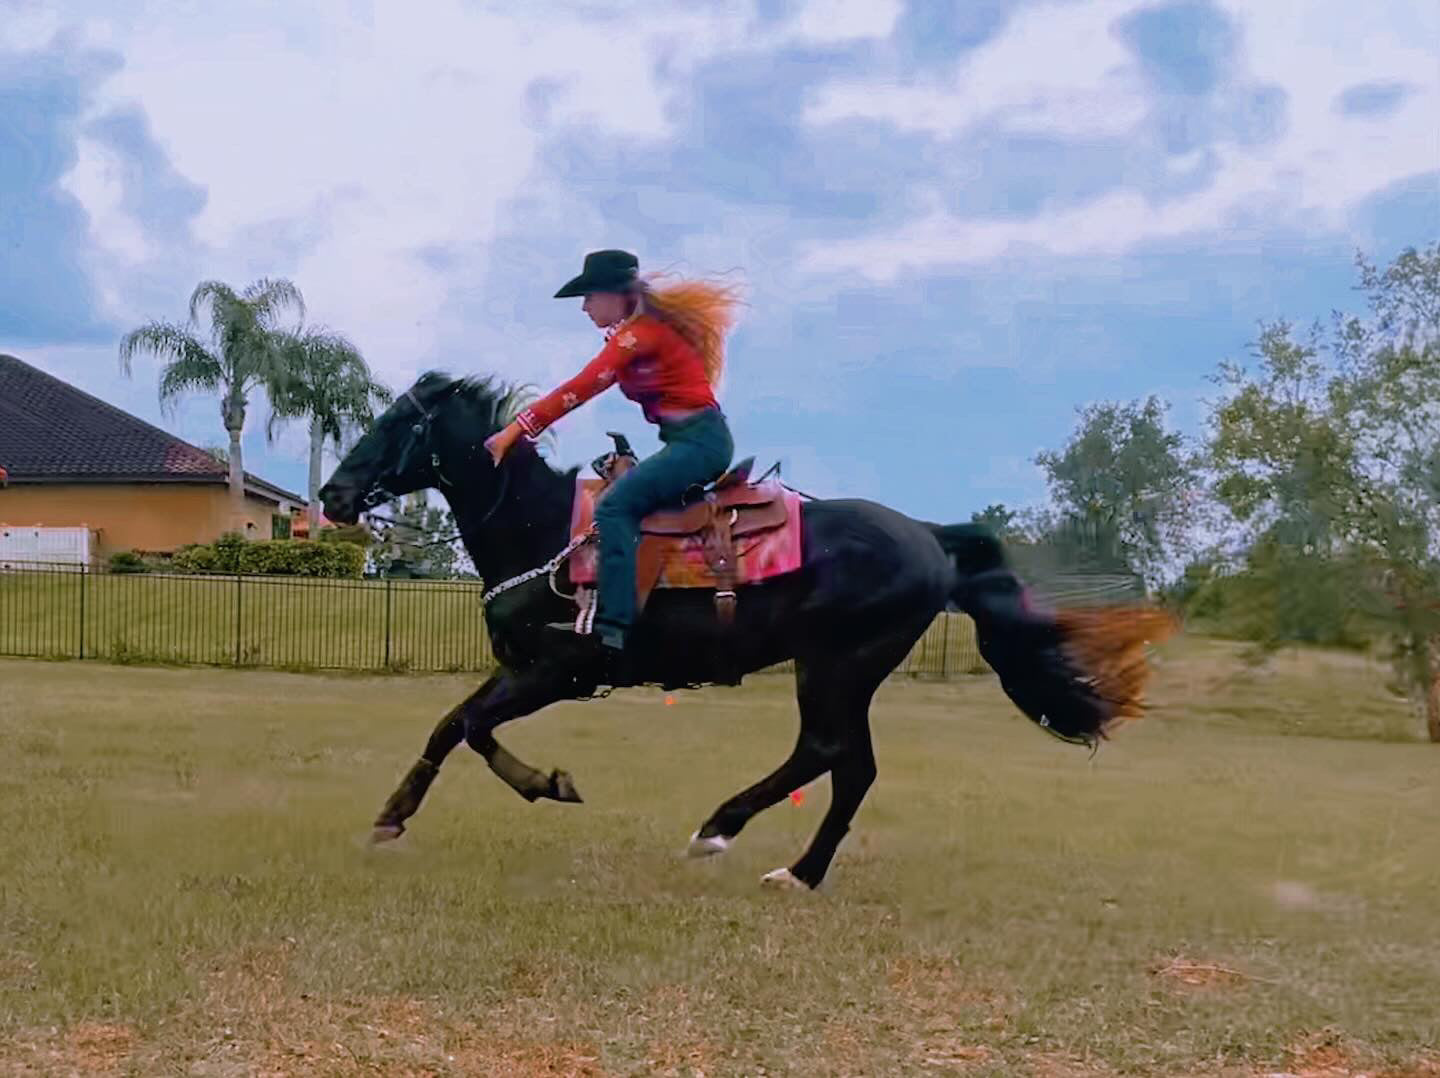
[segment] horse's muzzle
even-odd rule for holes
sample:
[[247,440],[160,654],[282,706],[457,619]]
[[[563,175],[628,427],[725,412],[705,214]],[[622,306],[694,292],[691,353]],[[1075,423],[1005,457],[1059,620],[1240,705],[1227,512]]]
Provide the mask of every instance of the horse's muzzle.
[[358,500],[352,493],[339,490],[332,484],[326,484],[320,488],[318,493],[325,517],[334,523],[347,525],[357,523],[359,512]]

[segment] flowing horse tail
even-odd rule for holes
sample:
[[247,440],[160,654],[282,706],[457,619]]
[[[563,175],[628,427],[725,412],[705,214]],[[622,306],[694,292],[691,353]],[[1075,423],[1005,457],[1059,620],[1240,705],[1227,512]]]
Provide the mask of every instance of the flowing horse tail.
[[1149,604],[1072,606],[1048,611],[1036,609],[1009,564],[1003,546],[982,524],[930,526],[956,571],[948,608],[964,611],[975,621],[980,654],[1000,678],[1003,690],[1027,717],[1061,739],[1094,747],[1118,723],[1144,713],[1144,689],[1150,673],[1145,650],[1172,635],[1179,626],[1170,614]]

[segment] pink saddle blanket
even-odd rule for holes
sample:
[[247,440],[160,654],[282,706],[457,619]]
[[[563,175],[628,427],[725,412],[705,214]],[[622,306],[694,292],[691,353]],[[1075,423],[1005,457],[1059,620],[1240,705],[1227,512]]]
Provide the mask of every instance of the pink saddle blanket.
[[[786,523],[765,531],[735,537],[734,542],[737,559],[737,584],[744,585],[798,570],[803,565],[801,499],[792,491],[772,481],[758,485],[760,489],[773,492],[786,508]],[[716,587],[715,578],[706,561],[699,538],[695,536],[659,536],[645,535],[642,541],[661,545],[663,552],[660,574],[655,587]],[[572,514],[571,535],[578,535],[590,527],[593,520],[595,496],[603,486],[602,480],[578,479]],[[597,578],[598,547],[593,541],[576,550],[569,559],[569,577],[574,585],[595,585]]]

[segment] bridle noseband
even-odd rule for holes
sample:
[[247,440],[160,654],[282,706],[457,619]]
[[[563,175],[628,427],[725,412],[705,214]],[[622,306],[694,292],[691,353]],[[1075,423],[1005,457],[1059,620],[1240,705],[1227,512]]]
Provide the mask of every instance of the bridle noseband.
[[[387,479],[405,475],[415,453],[428,453],[430,468],[436,481],[435,486],[443,488],[456,486],[444,473],[438,452],[432,443],[433,423],[440,408],[455,392],[454,386],[449,389],[427,410],[416,397],[412,388],[406,390],[401,399],[409,402],[417,414],[395,465],[381,473],[359,500],[360,510],[364,512],[401,496],[387,486]],[[501,481],[496,500],[477,523],[482,525],[491,518],[503,502],[508,491],[510,470],[497,466]]]
[[427,411],[421,404],[411,388],[406,390],[401,399],[410,403],[418,415],[411,427],[409,437],[402,447],[394,466],[382,472],[360,500],[360,508],[365,511],[399,496],[386,483],[387,478],[401,476],[407,471],[412,455],[417,452],[429,451],[431,466],[439,485],[453,485],[444,475],[440,467],[439,457],[431,443],[433,421],[440,402],[433,408]]

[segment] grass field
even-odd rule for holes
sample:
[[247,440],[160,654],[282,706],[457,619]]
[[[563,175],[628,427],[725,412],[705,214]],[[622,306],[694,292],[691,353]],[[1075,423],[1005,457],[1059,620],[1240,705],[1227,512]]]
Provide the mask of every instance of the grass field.
[[679,857],[688,835],[719,801],[771,768],[788,748],[796,723],[788,678],[756,678],[744,688],[665,697],[647,690],[561,707],[501,731],[508,746],[537,766],[571,769],[587,805],[524,804],[463,749],[450,761],[406,838],[389,850],[362,846],[369,822],[440,714],[472,684],[471,678],[331,676],[0,661],[0,1072],[153,1074],[563,1074],[1440,1075],[1440,760],[1407,707],[1384,691],[1384,672],[1354,657],[1298,653],[1250,671],[1227,644],[1190,639],[1168,647],[1155,686],[1156,711],[1088,761],[1085,752],[1050,740],[1009,709],[992,679],[889,683],[874,707],[880,777],[822,890],[804,895],[761,892],[758,876],[793,859],[824,811],[825,782],[755,820],[726,857],[698,864]]

